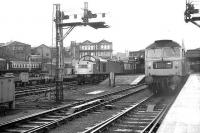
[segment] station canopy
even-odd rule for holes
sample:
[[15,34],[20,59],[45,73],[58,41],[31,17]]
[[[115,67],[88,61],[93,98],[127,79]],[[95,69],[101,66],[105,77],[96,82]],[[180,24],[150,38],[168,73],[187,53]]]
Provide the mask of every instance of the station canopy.
[[199,59],[200,61],[200,48],[195,49],[187,50],[186,55],[187,58],[190,58],[193,59],[191,58],[195,59]]

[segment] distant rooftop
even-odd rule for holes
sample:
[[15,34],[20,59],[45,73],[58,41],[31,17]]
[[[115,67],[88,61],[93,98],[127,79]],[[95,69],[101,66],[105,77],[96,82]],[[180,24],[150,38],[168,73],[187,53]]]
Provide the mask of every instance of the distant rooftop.
[[[108,41],[104,39],[98,42],[92,42],[88,40],[84,41],[80,43],[77,43],[80,44],[95,44],[108,43],[113,43]],[[75,41],[70,42],[73,43],[77,44]]]
[[30,44],[23,43],[18,41],[9,41],[11,42],[4,43],[0,43],[0,45],[1,47],[15,44],[28,45]]

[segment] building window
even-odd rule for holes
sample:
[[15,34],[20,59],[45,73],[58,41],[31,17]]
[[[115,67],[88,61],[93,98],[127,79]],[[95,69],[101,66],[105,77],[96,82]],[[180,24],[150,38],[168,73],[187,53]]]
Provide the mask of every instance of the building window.
[[103,45],[101,45],[101,49],[103,49]]

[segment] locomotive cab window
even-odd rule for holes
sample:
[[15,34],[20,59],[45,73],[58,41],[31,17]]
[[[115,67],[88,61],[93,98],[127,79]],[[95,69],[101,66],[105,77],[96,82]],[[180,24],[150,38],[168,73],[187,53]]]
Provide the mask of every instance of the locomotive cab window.
[[163,51],[163,56],[166,57],[180,57],[180,49],[178,48],[172,47],[174,48],[164,48]]
[[147,58],[160,58],[162,55],[162,49],[151,49],[147,50]]

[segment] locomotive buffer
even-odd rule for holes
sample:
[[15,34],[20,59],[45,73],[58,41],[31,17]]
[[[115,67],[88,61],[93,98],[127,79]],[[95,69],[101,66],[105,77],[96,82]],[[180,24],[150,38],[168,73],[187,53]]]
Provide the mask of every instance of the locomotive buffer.
[[[55,75],[56,83],[56,90],[55,94],[56,98],[55,97],[56,101],[57,102],[63,101],[63,72],[64,66],[63,47],[63,42],[67,35],[77,26],[87,26],[87,25],[95,29],[104,28],[109,28],[109,26],[104,24],[106,23],[104,22],[89,22],[89,19],[98,17],[97,16],[97,14],[91,14],[93,13],[89,10],[88,9],[88,4],[86,1],[84,4],[84,13],[82,18],[82,22],[78,22],[64,23],[63,21],[67,19],[69,19],[69,15],[65,15],[63,11],[60,10],[60,4],[54,4],[53,6],[55,7],[56,11],[54,22],[55,22],[56,32],[56,71]],[[68,29],[67,30],[63,36],[63,31],[64,29]],[[105,13],[102,13],[102,17],[105,17]],[[74,18],[77,18],[77,15],[74,15]]]

